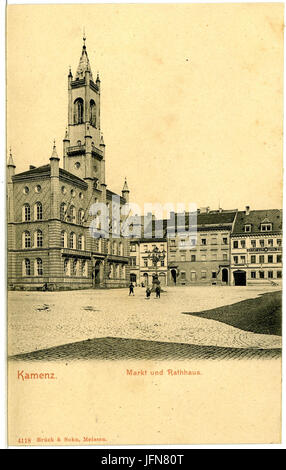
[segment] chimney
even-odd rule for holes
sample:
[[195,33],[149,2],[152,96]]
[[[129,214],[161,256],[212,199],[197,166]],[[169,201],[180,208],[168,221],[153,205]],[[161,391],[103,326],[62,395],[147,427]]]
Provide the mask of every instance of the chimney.
[[246,215],[249,215],[250,211],[250,206],[247,205],[245,208]]

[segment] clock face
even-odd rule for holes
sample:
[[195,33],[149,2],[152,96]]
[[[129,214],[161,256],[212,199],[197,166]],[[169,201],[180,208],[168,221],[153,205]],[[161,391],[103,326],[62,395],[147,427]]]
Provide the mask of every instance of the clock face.
[[76,162],[75,165],[74,165],[76,169],[79,169],[80,167],[80,162]]

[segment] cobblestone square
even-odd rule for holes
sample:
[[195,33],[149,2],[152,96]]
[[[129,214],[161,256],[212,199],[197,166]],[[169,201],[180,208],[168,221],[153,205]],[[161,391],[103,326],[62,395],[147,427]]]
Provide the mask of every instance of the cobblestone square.
[[252,287],[221,287],[217,286],[199,287],[168,287],[161,295],[161,299],[156,299],[154,293],[148,301],[145,297],[145,289],[136,287],[134,296],[129,296],[126,289],[100,290],[84,290],[64,292],[8,292],[8,335],[9,339],[8,356],[26,353],[96,338],[116,338],[140,340],[233,348],[251,348],[270,349],[281,348],[281,336],[257,334],[239,329],[218,321],[182,314],[182,312],[195,312],[231,304],[247,299],[254,298],[266,292],[274,291],[275,287],[264,288]]

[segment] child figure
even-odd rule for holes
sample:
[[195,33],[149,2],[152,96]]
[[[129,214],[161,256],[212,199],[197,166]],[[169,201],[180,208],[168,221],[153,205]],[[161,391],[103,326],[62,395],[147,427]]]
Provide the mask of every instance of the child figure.
[[149,299],[150,299],[151,291],[152,290],[148,287],[147,286],[146,293],[146,298]]

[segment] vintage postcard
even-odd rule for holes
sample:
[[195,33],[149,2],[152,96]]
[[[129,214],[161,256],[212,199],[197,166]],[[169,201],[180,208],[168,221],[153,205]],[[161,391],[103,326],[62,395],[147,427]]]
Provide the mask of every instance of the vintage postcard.
[[7,207],[8,446],[78,446],[228,444],[277,444],[281,443],[282,263],[283,45],[284,3],[65,4],[7,5]]

